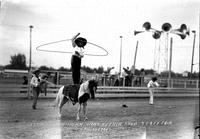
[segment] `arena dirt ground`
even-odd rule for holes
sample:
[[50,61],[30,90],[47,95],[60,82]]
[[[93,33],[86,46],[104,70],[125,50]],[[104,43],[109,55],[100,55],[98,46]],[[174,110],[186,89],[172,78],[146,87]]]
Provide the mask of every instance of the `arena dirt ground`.
[[[77,105],[75,106],[69,103],[64,106],[62,118],[59,118],[56,110],[53,106],[54,99],[39,99],[36,111],[31,108],[32,100],[21,98],[0,98],[0,139],[63,139],[67,138],[79,139],[86,138],[93,139],[97,138],[101,139],[116,139],[122,138],[129,139],[197,139],[198,132],[193,129],[198,124],[199,112],[199,103],[197,98],[156,98],[155,105],[148,105],[148,98],[116,99],[103,99],[91,101],[88,102],[88,121],[76,121],[75,116],[77,109]],[[129,107],[122,107],[122,104],[125,104]]]

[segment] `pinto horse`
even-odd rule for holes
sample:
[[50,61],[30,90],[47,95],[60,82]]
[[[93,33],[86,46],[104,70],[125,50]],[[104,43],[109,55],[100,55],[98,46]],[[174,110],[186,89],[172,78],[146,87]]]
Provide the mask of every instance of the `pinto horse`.
[[72,85],[62,86],[59,90],[57,94],[57,96],[55,102],[56,102],[55,106],[58,107],[59,111],[59,116],[61,116],[62,107],[63,107],[65,103],[71,101],[74,106],[78,101],[79,105],[78,110],[76,118],[76,120],[80,120],[80,116],[79,116],[81,111],[81,107],[83,104],[83,112],[85,120],[87,120],[86,111],[87,102],[89,98],[95,99],[95,95],[97,88],[98,83],[94,80],[88,80],[79,85]]

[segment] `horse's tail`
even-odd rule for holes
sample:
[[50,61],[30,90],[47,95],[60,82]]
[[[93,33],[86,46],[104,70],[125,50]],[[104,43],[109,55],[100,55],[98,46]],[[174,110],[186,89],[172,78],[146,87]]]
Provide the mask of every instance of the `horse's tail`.
[[64,87],[63,85],[58,91],[57,96],[56,94],[55,105],[53,106],[58,107],[63,91]]

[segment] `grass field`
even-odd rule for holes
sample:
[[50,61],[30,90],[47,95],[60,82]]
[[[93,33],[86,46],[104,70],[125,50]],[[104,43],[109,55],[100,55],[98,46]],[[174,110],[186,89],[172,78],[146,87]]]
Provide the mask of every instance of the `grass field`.
[[[129,139],[197,139],[197,130],[195,133],[194,127],[200,123],[198,123],[199,117],[199,99],[195,98],[155,98],[155,105],[148,105],[148,98],[116,99],[101,99],[88,102],[88,121],[75,121],[75,115],[77,107],[69,103],[64,106],[62,118],[58,118],[57,112],[53,106],[54,99],[38,99],[38,109],[34,110],[31,109],[32,100],[19,97],[14,97],[12,98],[0,98],[0,139],[47,139],[84,138],[88,138],[92,139],[97,138],[108,139],[122,138]],[[122,104],[127,104],[127,108],[122,107]]]

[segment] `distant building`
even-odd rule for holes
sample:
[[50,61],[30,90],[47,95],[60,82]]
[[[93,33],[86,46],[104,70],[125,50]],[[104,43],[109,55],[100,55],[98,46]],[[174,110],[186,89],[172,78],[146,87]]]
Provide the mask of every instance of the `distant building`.
[[3,75],[6,77],[21,77],[25,75],[28,75],[28,70],[23,70],[9,69],[6,69],[2,70]]
[[21,73],[24,74],[22,73],[27,74],[28,72],[28,70],[24,70],[10,69],[5,69],[4,72],[7,73]]

